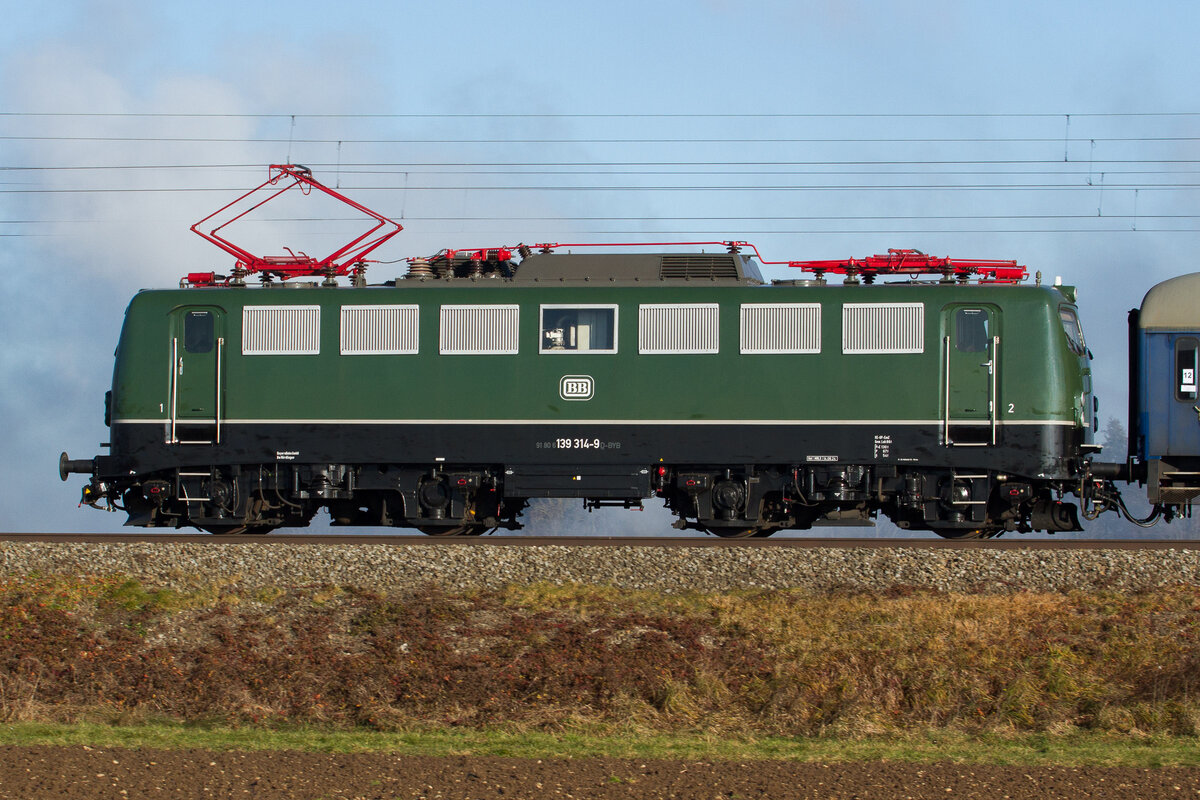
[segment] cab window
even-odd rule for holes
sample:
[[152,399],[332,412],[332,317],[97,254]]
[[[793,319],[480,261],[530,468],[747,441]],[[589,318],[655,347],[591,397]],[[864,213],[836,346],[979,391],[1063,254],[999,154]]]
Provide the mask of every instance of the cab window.
[[1070,349],[1076,354],[1082,356],[1086,354],[1087,350],[1086,345],[1077,315],[1074,309],[1066,306],[1060,308],[1060,316]]
[[961,352],[974,353],[983,353],[988,351],[989,341],[989,322],[987,312],[982,309],[959,309],[955,315],[956,348]]
[[616,324],[617,306],[595,306],[591,305],[559,306],[541,305],[540,310],[541,321],[539,349],[541,353],[616,353]]
[[184,348],[187,353],[207,353],[212,350],[214,342],[214,318],[212,313],[208,311],[191,311],[186,315],[184,325]]

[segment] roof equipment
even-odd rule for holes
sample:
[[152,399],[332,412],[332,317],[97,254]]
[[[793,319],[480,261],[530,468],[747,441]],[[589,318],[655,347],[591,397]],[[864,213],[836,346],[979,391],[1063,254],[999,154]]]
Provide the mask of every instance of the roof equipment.
[[[237,261],[231,275],[227,277],[211,273],[189,273],[180,284],[195,286],[244,285],[244,276],[260,272],[265,283],[276,277],[282,280],[308,276],[324,276],[328,285],[336,285],[336,277],[352,275],[356,283],[362,282],[367,255],[400,231],[402,226],[317,181],[306,166],[294,164],[274,164],[269,166],[269,176],[267,180],[191,226],[191,230],[235,257]],[[297,186],[305,196],[317,190],[347,205],[374,220],[374,226],[324,257],[319,259],[284,247],[289,255],[273,256],[259,256],[235,244],[218,232]],[[211,221],[220,223],[206,232],[199,227]],[[254,202],[249,198],[264,190],[267,196]],[[236,207],[252,203],[239,212]]]

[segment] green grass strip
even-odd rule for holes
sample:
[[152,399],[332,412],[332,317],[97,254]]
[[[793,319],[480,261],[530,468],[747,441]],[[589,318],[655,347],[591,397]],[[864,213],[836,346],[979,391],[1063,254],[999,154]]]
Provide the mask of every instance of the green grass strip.
[[1080,733],[1066,735],[980,736],[942,732],[901,737],[787,739],[783,738],[733,739],[698,736],[616,735],[612,734],[426,730],[406,732],[337,731],[303,728],[277,730],[168,724],[113,726],[90,723],[70,725],[16,723],[0,725],[0,746],[49,745],[164,749],[245,750],[295,750],[333,753],[378,752],[426,756],[499,756],[538,759],[602,757],[641,759],[745,761],[766,759],[826,762],[868,761],[943,762],[1012,765],[1111,766],[1144,767],[1179,766],[1200,767],[1200,740],[1194,737],[1149,737]]

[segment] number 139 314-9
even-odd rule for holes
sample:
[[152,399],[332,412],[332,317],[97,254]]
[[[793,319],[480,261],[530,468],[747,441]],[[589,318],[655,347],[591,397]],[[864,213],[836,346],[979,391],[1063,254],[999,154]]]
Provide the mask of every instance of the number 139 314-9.
[[600,439],[571,438],[559,438],[554,440],[554,449],[601,449],[604,443]]
[[550,440],[536,442],[536,449],[583,450],[604,450],[621,448],[621,442],[609,442],[596,438],[558,438]]

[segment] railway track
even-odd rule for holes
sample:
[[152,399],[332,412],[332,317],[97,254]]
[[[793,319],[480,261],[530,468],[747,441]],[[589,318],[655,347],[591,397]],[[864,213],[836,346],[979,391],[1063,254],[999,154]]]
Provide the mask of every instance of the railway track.
[[251,543],[266,546],[274,544],[360,545],[365,544],[383,544],[402,547],[415,545],[447,547],[521,547],[542,546],[601,547],[783,548],[792,549],[879,549],[1104,550],[1200,550],[1200,539],[1078,539],[1020,538],[985,540],[952,540],[937,538],[828,538],[806,537],[759,539],[725,539],[717,537],[678,536],[671,537],[547,536],[456,536],[332,534],[213,535],[198,533],[152,533],[136,532],[104,534],[48,533],[0,533],[0,541],[15,542],[114,544],[139,543],[207,543],[215,546]]

